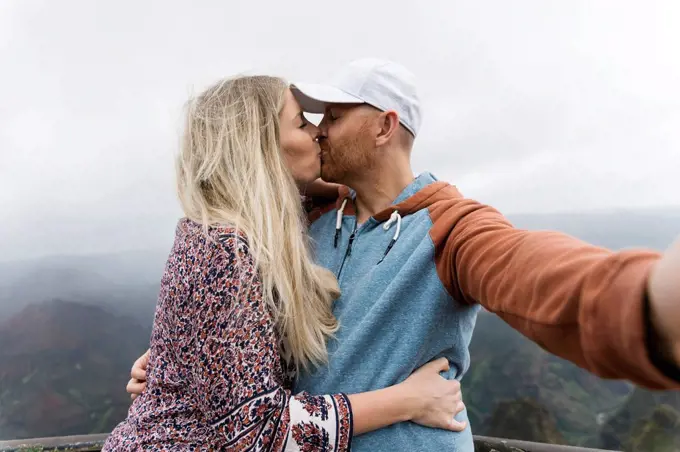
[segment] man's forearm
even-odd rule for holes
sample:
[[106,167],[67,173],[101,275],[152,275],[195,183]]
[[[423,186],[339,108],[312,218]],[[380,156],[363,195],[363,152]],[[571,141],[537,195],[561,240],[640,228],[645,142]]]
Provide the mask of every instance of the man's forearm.
[[[666,257],[652,250],[627,250],[616,252],[594,246],[564,234],[546,231],[527,231],[514,228],[497,210],[468,199],[456,198],[453,192],[451,200],[431,211],[434,225],[431,233],[436,246],[437,268],[445,286],[456,299],[470,303],[479,302],[488,310],[498,315],[514,328],[550,352],[605,378],[627,379],[638,385],[653,389],[679,389],[680,381],[667,374],[651,360],[648,321],[645,317],[645,297],[650,294],[651,320],[662,343],[667,343],[677,358],[678,354],[678,334],[670,337],[671,325],[679,326],[678,303],[672,298],[680,292],[680,288],[665,288],[660,296],[655,295],[672,277],[680,275],[680,242],[677,246],[675,265],[658,266]],[[659,282],[653,290],[649,290],[649,282],[654,273]],[[667,314],[676,311],[674,320]],[[661,313],[661,323],[656,317]]]

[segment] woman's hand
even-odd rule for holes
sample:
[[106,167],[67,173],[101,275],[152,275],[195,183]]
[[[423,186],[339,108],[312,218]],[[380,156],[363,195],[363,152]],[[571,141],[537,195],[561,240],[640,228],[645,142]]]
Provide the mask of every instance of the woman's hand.
[[131,378],[126,387],[127,392],[130,393],[132,400],[143,393],[146,387],[146,371],[148,366],[150,349],[148,350],[135,361],[131,370]]
[[306,185],[305,190],[301,194],[307,197],[314,198],[329,199],[333,200],[338,198],[339,194],[339,189],[341,185],[326,182],[319,178],[312,182]]
[[440,358],[421,367],[403,382],[399,386],[414,402],[410,421],[426,426],[457,431],[463,431],[467,426],[467,422],[460,422],[455,419],[456,415],[464,410],[465,406],[463,402],[460,383],[456,380],[448,380],[441,376],[440,372],[449,371],[449,361],[445,358]]

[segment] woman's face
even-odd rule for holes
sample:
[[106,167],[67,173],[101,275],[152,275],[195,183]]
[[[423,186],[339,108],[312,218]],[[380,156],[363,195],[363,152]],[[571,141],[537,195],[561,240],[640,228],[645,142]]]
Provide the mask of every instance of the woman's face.
[[298,103],[288,88],[285,94],[285,103],[280,115],[280,138],[281,148],[286,164],[297,184],[302,187],[320,177],[320,147],[316,141],[319,131],[315,125],[307,121]]

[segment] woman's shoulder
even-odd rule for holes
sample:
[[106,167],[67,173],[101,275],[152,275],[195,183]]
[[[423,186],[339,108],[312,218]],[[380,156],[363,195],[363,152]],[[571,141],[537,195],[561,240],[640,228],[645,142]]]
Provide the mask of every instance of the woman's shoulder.
[[241,230],[230,224],[211,225],[206,228],[205,226],[188,218],[182,218],[178,223],[176,230],[176,242],[180,242],[184,245],[185,249],[208,256],[225,252],[234,257],[244,258],[250,255],[249,248],[248,239],[245,233]]

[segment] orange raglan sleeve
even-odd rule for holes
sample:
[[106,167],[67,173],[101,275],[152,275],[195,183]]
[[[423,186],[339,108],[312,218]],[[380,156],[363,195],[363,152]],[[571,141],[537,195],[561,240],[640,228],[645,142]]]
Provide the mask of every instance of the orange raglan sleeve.
[[514,228],[504,216],[492,208],[461,196],[454,187],[447,187],[447,196],[429,207],[433,224],[431,236],[435,244],[437,271],[443,283],[454,298],[462,302],[480,304],[546,350],[604,378],[627,379],[638,385],[653,389],[679,389],[680,383],[660,371],[649,356],[646,287],[649,272],[661,255],[656,252],[643,250],[614,252],[594,246],[562,233],[529,231]]

